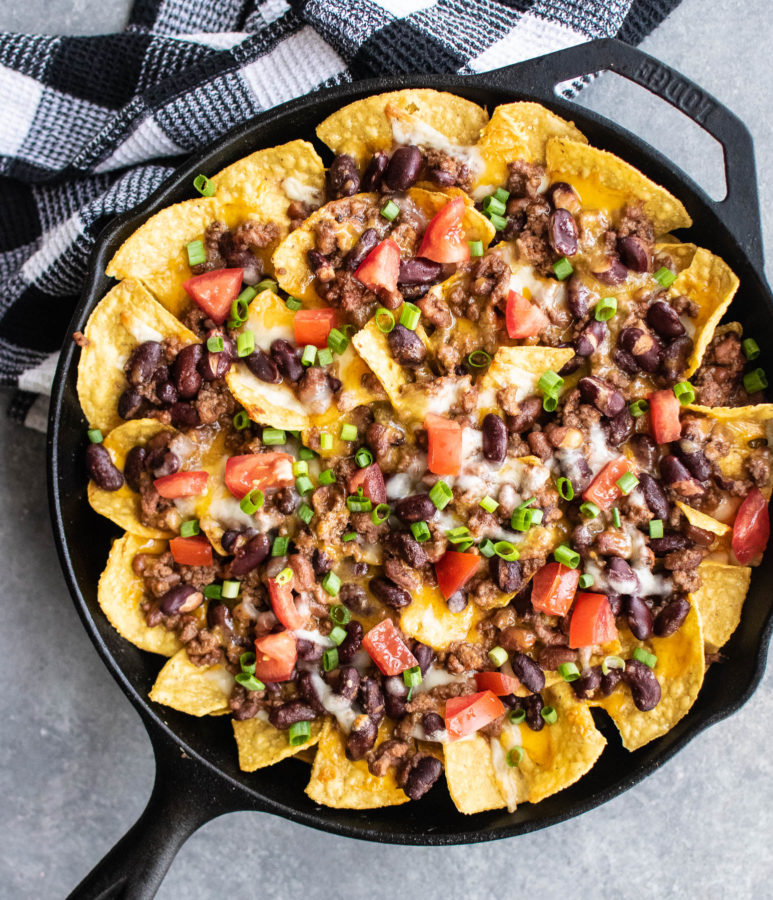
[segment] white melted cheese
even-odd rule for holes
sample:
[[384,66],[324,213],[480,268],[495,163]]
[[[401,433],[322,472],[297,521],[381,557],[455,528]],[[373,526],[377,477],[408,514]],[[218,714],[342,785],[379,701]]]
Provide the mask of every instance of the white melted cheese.
[[260,531],[265,532],[280,525],[286,516],[277,511],[267,512],[261,509],[253,516],[246,513],[241,509],[239,500],[229,495],[223,495],[213,500],[208,509],[208,517],[219,524],[226,530],[231,529],[256,528]]
[[391,123],[394,142],[399,145],[410,145],[423,147],[441,151],[467,165],[473,178],[484,168],[484,162],[480,151],[477,147],[460,145],[453,142],[431,126],[411,116],[399,119],[394,117]]
[[163,341],[164,337],[161,333],[136,317],[128,316],[123,318],[123,324],[126,329],[138,343],[143,343],[147,341],[154,341],[159,342]]
[[221,666],[216,666],[207,670],[203,673],[203,677],[215,685],[223,692],[225,699],[231,696],[235,683],[234,677],[228,670]]
[[325,711],[334,716],[345,733],[349,733],[358,715],[352,707],[352,702],[336,694],[332,689],[317,672],[311,671],[310,675],[312,684],[319,700]]
[[527,299],[532,300],[543,310],[554,308],[566,309],[566,283],[541,277],[534,270],[531,266],[514,264],[510,265],[513,270],[510,280],[510,289],[516,291]]
[[320,205],[322,199],[319,191],[310,185],[304,183],[294,176],[289,176],[283,180],[282,185],[284,192],[289,199],[295,201],[302,202],[315,207]]
[[586,458],[591,471],[594,476],[603,469],[606,464],[620,456],[619,452],[613,449],[608,446],[606,436],[604,431],[600,424],[595,423],[590,427],[588,437],[589,451]]
[[447,730],[443,729],[437,732],[433,732],[433,736],[429,737],[420,722],[416,722],[413,726],[410,732],[410,736],[419,740],[444,744],[449,742],[449,736]]
[[[294,331],[292,326],[279,324],[268,328],[265,323],[265,317],[258,312],[256,312],[248,318],[247,326],[254,334],[256,347],[268,352],[272,343],[276,340],[281,339],[294,343]],[[266,384],[261,381],[261,385]]]
[[253,390],[257,390],[262,400],[288,412],[292,412],[305,417],[308,414],[304,406],[295,395],[289,385],[283,382],[278,384],[271,384],[262,381],[252,374],[244,364],[238,364],[239,375],[247,380],[255,383]]
[[173,503],[176,508],[185,519],[194,516],[198,497],[181,497],[174,499]]
[[449,684],[463,682],[467,680],[467,675],[455,675],[448,672],[445,669],[432,665],[423,677],[421,683],[414,690],[415,693],[432,690],[437,687],[444,686]]
[[507,759],[510,749],[521,744],[520,728],[506,721],[503,725],[500,737],[490,739],[491,754],[494,773],[497,784],[510,812],[514,812],[517,807],[517,801],[519,781],[522,777],[517,767],[510,766]]
[[296,629],[293,633],[297,639],[302,639],[326,648],[332,647],[333,643],[329,637],[322,635],[318,630]]
[[651,569],[647,564],[649,553],[645,538],[641,531],[631,524],[626,522],[623,528],[632,540],[632,553],[629,564],[639,580],[640,586],[639,595],[644,597],[653,596],[669,596],[673,591],[673,584],[670,577],[653,573]]

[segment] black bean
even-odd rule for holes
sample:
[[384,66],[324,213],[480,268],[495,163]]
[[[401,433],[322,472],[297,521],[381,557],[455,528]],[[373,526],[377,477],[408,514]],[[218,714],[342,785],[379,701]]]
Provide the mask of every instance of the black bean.
[[436,659],[435,651],[431,647],[416,640],[411,643],[411,650],[420,668],[422,675],[426,674],[430,667]]
[[208,605],[207,612],[207,624],[210,629],[219,628],[226,632],[232,631],[234,622],[232,613],[228,606],[222,603],[215,603],[213,602]]
[[434,517],[438,510],[428,494],[415,494],[404,498],[398,501],[394,508],[395,515],[407,524],[411,524],[421,521],[427,521]]
[[394,191],[405,191],[417,181],[422,163],[422,155],[418,147],[412,146],[398,147],[392,155],[383,175],[383,183],[390,189]]
[[419,367],[424,361],[426,357],[426,348],[424,344],[415,332],[398,323],[389,333],[387,337],[388,344],[393,357],[399,364],[411,368]]
[[166,365],[159,365],[154,371],[151,379],[153,383],[158,385],[168,381],[169,379],[169,367]]
[[296,638],[296,645],[298,658],[309,661],[317,661],[323,658],[323,646],[313,641],[303,638]]
[[364,614],[368,612],[370,607],[366,592],[361,586],[351,583],[346,583],[341,586],[339,593],[339,598],[344,605],[354,612]]
[[576,495],[581,494],[589,485],[593,478],[591,470],[584,456],[580,453],[564,454],[560,462],[560,466],[563,473],[572,483]]
[[635,326],[629,326],[621,331],[618,340],[619,347],[632,356],[641,369],[649,373],[657,372],[660,364],[661,348],[649,331]]
[[555,252],[560,256],[567,257],[576,255],[578,247],[578,229],[575,219],[568,210],[559,207],[549,216],[548,239]]
[[282,339],[278,339],[272,342],[270,350],[271,357],[275,363],[281,375],[292,382],[298,382],[303,375],[305,371],[297,351],[288,341]]
[[221,352],[212,352],[205,348],[198,364],[198,370],[205,381],[210,382],[224,377],[230,369],[232,363],[236,357],[236,349],[232,339],[213,330],[209,336],[219,336],[223,338],[224,348]]
[[604,322],[599,322],[593,319],[582,331],[574,343],[575,351],[578,356],[584,358],[591,357],[603,340],[606,333],[607,328]]
[[670,512],[670,506],[665,493],[659,481],[652,476],[645,472],[639,472],[639,486],[647,506],[655,517],[665,521],[668,517]]
[[429,755],[413,756],[403,788],[404,791],[411,800],[417,800],[426,794],[439,778],[443,770],[442,763],[436,757]]
[[559,370],[558,374],[563,377],[567,377],[575,372],[583,365],[584,358],[575,353],[575,355],[568,360]]
[[124,468],[124,476],[127,484],[132,491],[139,492],[140,488],[140,477],[144,467],[144,463],[147,455],[147,451],[144,447],[136,446],[130,449],[126,457]]
[[618,285],[624,282],[628,276],[628,271],[625,265],[616,257],[607,257],[604,261],[598,268],[593,270],[593,274],[601,283],[612,286]]
[[357,192],[360,186],[360,175],[354,160],[349,154],[340,154],[334,158],[327,172],[327,182],[329,195],[336,199],[351,196]]
[[608,382],[597,376],[587,376],[580,379],[578,384],[583,402],[594,405],[603,415],[610,417],[614,416],[621,412],[626,406],[624,396]]
[[428,739],[432,740],[435,737],[439,737],[445,729],[445,724],[443,719],[437,712],[426,712],[422,718],[422,727]]
[[623,673],[621,669],[610,669],[606,675],[602,675],[601,682],[599,689],[599,697],[606,697],[610,695],[622,680],[623,677]]
[[585,317],[589,310],[592,298],[591,291],[578,275],[574,274],[570,278],[567,285],[567,305],[573,317],[577,319],[581,319]]
[[676,532],[671,531],[664,533],[662,538],[657,538],[649,540],[649,546],[653,553],[659,555],[663,555],[690,547],[692,543],[686,535]]
[[[313,710],[318,715],[324,714],[325,711],[310,671],[302,671],[298,676],[296,683],[301,697]],[[314,644],[315,648],[321,645]]]
[[521,567],[518,561],[506,561],[496,554],[489,559],[489,569],[492,580],[501,591],[505,593],[516,593],[521,586],[522,582],[522,574]]
[[368,228],[362,233],[357,242],[344,258],[343,263],[343,267],[348,271],[355,271],[379,242],[379,232],[374,228]]
[[156,395],[160,404],[163,406],[168,407],[177,403],[179,398],[177,390],[171,382],[167,381],[157,385],[156,390]]
[[622,677],[629,686],[635,706],[641,711],[649,711],[657,705],[661,697],[661,688],[652,669],[644,663],[634,659],[627,659]]
[[661,459],[660,464],[660,470],[663,481],[668,485],[676,488],[680,485],[692,482],[692,477],[683,463],[676,456],[668,455]]
[[377,737],[378,727],[374,721],[367,715],[362,714],[356,718],[346,741],[346,755],[348,759],[356,761],[363,758],[374,745]]
[[242,535],[241,531],[234,529],[229,529],[224,532],[221,538],[221,543],[226,554],[229,554],[235,551],[235,547]]
[[489,413],[484,418],[482,425],[482,453],[484,458],[490,462],[501,465],[505,460],[507,453],[507,429],[503,420],[496,413]]
[[382,151],[376,151],[365,170],[361,182],[361,190],[365,192],[378,191],[381,185],[382,179],[389,162],[389,157],[387,153]]
[[407,688],[404,683],[402,676],[393,676],[385,679],[383,684],[384,688],[385,709],[387,716],[396,721],[401,719],[405,716],[407,712],[406,708]]
[[281,376],[277,364],[261,349],[257,349],[243,360],[251,372],[263,382],[275,384],[281,382]]
[[[181,461],[177,454],[167,448],[162,451],[159,463],[153,469],[153,473],[156,478],[164,477],[175,473],[179,471],[181,467]],[[151,469],[150,456],[146,461],[146,466]]]
[[119,416],[124,419],[128,420],[142,417],[147,406],[143,398],[137,390],[133,387],[128,387],[120,396],[117,405],[117,411]]
[[650,270],[652,257],[650,245],[646,241],[639,237],[634,235],[629,236],[619,239],[617,246],[623,264],[630,270],[642,273]]
[[409,566],[415,569],[419,569],[427,563],[427,557],[426,552],[420,543],[415,540],[409,532],[397,532],[390,535],[389,545],[390,549],[394,552]]
[[130,356],[126,369],[127,379],[131,385],[139,386],[151,380],[154,372],[161,362],[163,354],[163,347],[161,343],[156,341],[145,341],[137,346]]
[[322,576],[331,570],[333,566],[333,559],[325,552],[316,547],[312,554],[312,565],[315,575]]
[[190,344],[182,349],[178,354],[172,366],[172,379],[181,399],[191,399],[196,396],[201,387],[202,379],[197,368],[203,353],[201,344]]
[[693,342],[691,338],[685,335],[675,339],[665,347],[661,360],[660,372],[667,384],[673,384],[682,379],[682,374],[686,368],[688,358],[693,348]]
[[540,694],[535,692],[526,697],[522,698],[521,706],[525,711],[525,721],[528,727],[534,731],[539,731],[544,727],[545,723],[541,713],[544,706],[544,702]]
[[545,675],[538,663],[522,652],[516,651],[511,654],[511,664],[513,671],[516,676],[526,688],[536,694],[543,689],[545,684]]
[[90,443],[86,451],[86,464],[89,476],[100,489],[108,491],[116,491],[124,485],[124,475],[114,464],[107,449],[100,443]]
[[451,613],[457,614],[463,611],[468,604],[468,600],[467,596],[463,590],[458,590],[449,597],[447,601],[447,607]]
[[631,631],[636,638],[640,640],[646,640],[652,636],[653,630],[653,619],[651,611],[647,604],[641,597],[635,596],[629,596],[626,601],[626,615],[628,624]]
[[192,404],[181,402],[176,402],[170,408],[171,424],[178,428],[185,428],[196,427],[201,423],[197,409]]
[[578,699],[590,699],[596,690],[600,687],[602,674],[600,666],[594,666],[583,671],[579,678],[572,682],[571,685]]
[[393,609],[400,609],[410,604],[412,599],[409,593],[384,576],[377,576],[369,582],[370,592],[385,605]]
[[654,633],[660,637],[667,637],[673,635],[681,626],[684,622],[690,610],[691,605],[685,597],[678,596],[667,604],[657,615],[654,622]]
[[640,372],[641,368],[632,355],[618,346],[613,352],[613,360],[616,366],[629,375],[634,376]]
[[545,194],[552,204],[555,209],[566,209],[576,216],[581,210],[581,202],[579,196],[571,186],[565,182],[555,182],[549,186]]
[[616,448],[619,447],[633,435],[635,427],[634,418],[626,405],[618,414],[610,418],[603,423],[603,428],[609,445]]
[[440,263],[421,257],[400,260],[398,280],[398,285],[430,285],[441,277],[443,267]]
[[300,502],[300,497],[294,487],[287,486],[278,491],[275,496],[275,505],[278,511],[286,515],[291,515],[296,509]]
[[637,434],[632,439],[632,447],[637,462],[642,469],[653,469],[657,459],[657,445],[651,436],[646,434]]
[[272,708],[269,713],[269,723],[279,730],[288,730],[292,725],[302,721],[308,721],[316,718],[317,714],[316,710],[308,703],[301,700],[292,700],[280,706]]
[[705,454],[696,442],[686,439],[681,439],[678,444],[679,455],[686,468],[698,481],[705,481],[710,478],[712,471],[711,465]]
[[383,719],[385,715],[385,700],[383,691],[379,682],[376,678],[370,677],[363,677],[360,681],[358,701],[364,712],[378,725]]
[[340,662],[348,664],[352,662],[360,648],[364,634],[363,626],[356,620],[352,620],[345,626],[346,636],[338,648],[338,657]]
[[646,322],[652,330],[662,337],[669,340],[679,337],[685,333],[685,327],[682,323],[676,311],[665,301],[657,300],[648,307],[646,315]]
[[616,617],[621,614],[623,603],[622,597],[618,594],[612,593],[607,593],[607,598],[612,614]]
[[192,585],[186,584],[174,586],[162,596],[159,602],[159,610],[166,615],[174,615],[192,612],[203,603],[203,593]]
[[516,415],[507,417],[507,425],[509,433],[516,433],[520,434],[531,429],[542,412],[542,401],[540,397],[536,396],[530,396],[519,402],[519,411]]
[[271,541],[266,534],[256,534],[238,550],[234,559],[230,565],[230,576],[243,576],[257,568],[269,555],[271,548]]
[[360,683],[360,678],[358,670],[353,666],[343,666],[338,670],[335,688],[335,693],[346,700],[353,702],[357,695]]
[[622,594],[630,594],[640,589],[640,583],[638,577],[627,562],[623,559],[618,557],[610,557],[607,566],[607,579],[610,586],[614,592]]

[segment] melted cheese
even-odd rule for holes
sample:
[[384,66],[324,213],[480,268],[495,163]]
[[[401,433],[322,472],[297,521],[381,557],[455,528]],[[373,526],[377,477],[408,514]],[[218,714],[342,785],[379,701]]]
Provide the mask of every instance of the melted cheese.
[[164,337],[160,332],[145,323],[135,316],[128,315],[124,315],[121,319],[123,325],[126,329],[138,343],[143,343],[147,341],[154,341],[159,342],[163,341]]
[[443,134],[424,122],[410,115],[406,115],[401,118],[392,118],[392,128],[393,138],[396,144],[419,146],[441,151],[467,165],[473,178],[484,169],[484,161],[479,149],[474,146],[466,146],[455,144]]
[[337,695],[317,672],[311,670],[310,675],[312,684],[323,708],[336,718],[342,730],[348,734],[358,714],[353,710],[351,701]]
[[291,200],[305,203],[310,206],[315,207],[319,205],[322,199],[318,190],[309,185],[304,183],[294,176],[289,176],[283,180],[282,187],[287,197]]

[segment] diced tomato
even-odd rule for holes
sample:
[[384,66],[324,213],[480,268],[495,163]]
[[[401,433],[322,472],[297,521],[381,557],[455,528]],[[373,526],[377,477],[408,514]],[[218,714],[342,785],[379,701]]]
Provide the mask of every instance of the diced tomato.
[[292,582],[282,585],[278,584],[275,579],[269,578],[268,583],[269,593],[272,607],[277,619],[289,630],[299,629],[305,624],[306,618],[299,611],[294,600],[292,588]]
[[293,459],[290,455],[282,452],[267,452],[269,453],[250,454],[231,457],[226,461],[225,484],[234,497],[241,499],[256,488],[263,490],[286,487],[294,484]]
[[578,569],[571,569],[564,565],[557,562],[551,562],[537,571],[533,578],[531,602],[534,609],[550,615],[564,616],[571,606],[579,583],[580,573]]
[[500,672],[492,671],[474,673],[477,687],[481,691],[490,691],[498,696],[503,696],[515,693],[522,686],[518,678]]
[[209,476],[206,471],[193,471],[191,472],[179,472],[155,479],[153,483],[159,494],[166,499],[173,499],[200,495],[204,492]]
[[456,740],[479,730],[504,713],[505,707],[495,694],[488,689],[475,694],[450,698],[446,702],[445,719],[446,727],[450,740]]
[[469,580],[478,568],[480,557],[478,553],[467,553],[449,550],[435,563],[435,570],[439,589],[445,598],[447,600]]
[[374,504],[385,503],[387,498],[384,478],[378,463],[374,463],[353,472],[348,478],[347,487],[350,494],[357,493],[358,488],[362,487],[364,496]]
[[624,456],[609,462],[596,476],[583,494],[583,499],[594,503],[602,509],[609,509],[614,502],[622,496],[622,492],[616,483],[626,472],[630,471],[630,465]]
[[462,428],[458,422],[433,413],[428,413],[424,421],[424,425],[428,435],[428,469],[435,474],[442,475],[458,475],[461,467],[462,455]]
[[291,680],[297,660],[297,643],[294,635],[289,630],[266,635],[255,640],[256,666],[255,674],[257,678],[265,682],[279,682]]
[[240,293],[243,277],[243,268],[238,268],[213,270],[193,277],[183,283],[183,288],[197,305],[218,325],[222,325],[229,315],[233,302]]
[[650,415],[650,430],[655,441],[659,444],[669,443],[677,440],[681,437],[680,406],[679,401],[672,390],[660,390],[649,395]]
[[396,291],[400,262],[400,247],[394,240],[388,239],[381,242],[367,255],[362,263],[355,271],[354,276],[371,290],[375,291],[380,288],[390,292]]
[[212,548],[207,538],[203,535],[189,537],[174,537],[169,542],[170,550],[176,563],[181,565],[200,566],[211,566],[213,562]]
[[401,637],[391,619],[386,619],[366,633],[362,641],[363,646],[383,674],[389,676],[396,675],[419,664]]
[[441,208],[428,224],[417,255],[441,263],[460,263],[469,260],[470,251],[462,224],[465,212],[465,203],[463,197],[458,197]]
[[740,564],[745,565],[766,548],[770,534],[770,525],[768,509],[768,503],[758,488],[754,487],[746,497],[739,508],[733,525],[732,548],[737,560]]
[[326,347],[329,334],[332,328],[338,324],[339,320],[338,310],[327,308],[319,309],[304,309],[297,311],[293,320],[295,341],[300,346],[311,345],[321,348]]
[[591,593],[581,593],[577,595],[570,623],[569,646],[576,649],[586,646],[604,644],[616,639],[618,635],[614,617],[607,597],[603,594]]
[[511,290],[507,299],[505,315],[507,332],[511,339],[517,339],[538,336],[549,323],[547,316],[535,305],[530,302],[518,292]]

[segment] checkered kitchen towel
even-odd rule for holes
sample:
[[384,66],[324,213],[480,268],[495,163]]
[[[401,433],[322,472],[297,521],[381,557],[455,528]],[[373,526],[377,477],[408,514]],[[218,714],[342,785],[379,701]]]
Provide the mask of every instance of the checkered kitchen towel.
[[678,4],[679,0],[135,0],[127,29],[121,34],[80,38],[0,34],[0,282],[0,385],[17,387],[10,414],[32,427],[45,428],[46,406],[57,359],[97,235],[109,219],[139,203],[167,177],[180,160],[261,111],[322,86],[353,79],[399,73],[482,72],[598,37],[615,36],[637,44]]

